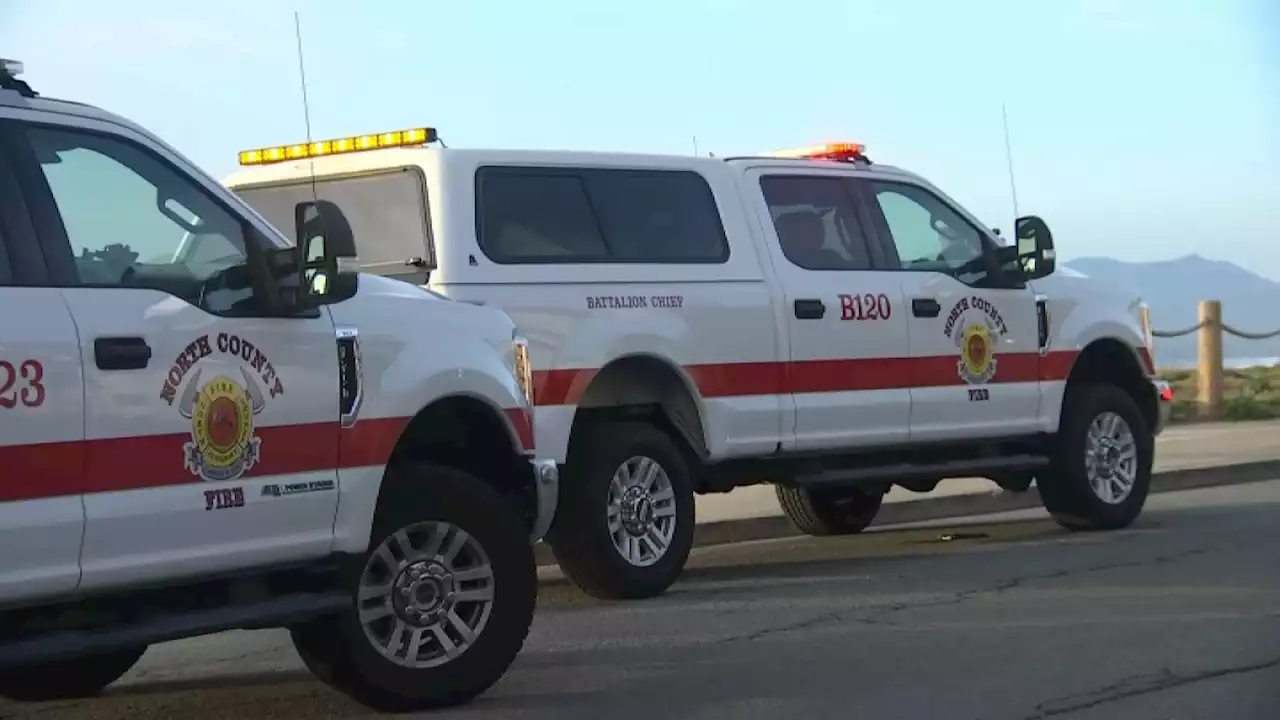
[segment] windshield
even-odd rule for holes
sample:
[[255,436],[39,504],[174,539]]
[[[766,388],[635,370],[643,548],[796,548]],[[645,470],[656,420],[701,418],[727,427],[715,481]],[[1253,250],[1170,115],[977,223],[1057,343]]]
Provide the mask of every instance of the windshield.
[[294,209],[297,203],[317,198],[334,202],[343,212],[350,223],[363,268],[369,272],[419,282],[425,281],[424,270],[434,265],[429,232],[425,184],[420,173],[410,169],[396,169],[376,174],[348,177],[318,179],[313,186],[310,179],[300,179],[294,183],[232,189],[269,222],[291,238],[295,235]]

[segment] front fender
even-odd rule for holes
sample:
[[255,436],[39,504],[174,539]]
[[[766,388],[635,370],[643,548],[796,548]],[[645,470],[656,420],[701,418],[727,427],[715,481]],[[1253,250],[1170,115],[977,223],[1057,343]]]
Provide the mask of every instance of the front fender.
[[403,427],[421,410],[440,398],[461,395],[481,400],[503,416],[513,447],[522,454],[532,449],[531,409],[505,353],[514,336],[514,323],[501,311],[454,302],[434,296],[414,286],[380,278],[361,276],[361,290],[353,299],[330,307],[337,329],[357,333],[361,360],[362,404],[352,430],[364,440],[365,464],[385,464]]
[[1099,342],[1109,342],[1122,345],[1143,375],[1151,376],[1154,372],[1142,322],[1140,298],[1123,289],[1099,283],[1085,277],[1068,273],[1056,273],[1048,277],[1035,281],[1033,285],[1036,295],[1046,301],[1050,327],[1047,361],[1042,378],[1040,424],[1043,431],[1056,433],[1067,382],[1084,350]]
[[1035,290],[1039,296],[1047,298],[1051,332],[1049,348],[1050,352],[1069,352],[1075,355],[1097,340],[1112,339],[1121,342],[1133,353],[1135,359],[1148,375],[1152,370],[1149,353],[1146,349],[1146,337],[1141,318],[1141,301],[1139,297],[1125,293],[1082,277],[1057,277],[1056,275],[1036,282]]
[[1110,321],[1099,321],[1099,322],[1076,328],[1069,328],[1070,334],[1064,332],[1064,345],[1062,349],[1073,350],[1074,357],[1078,357],[1080,352],[1095,342],[1103,340],[1119,341],[1132,355],[1134,360],[1146,375],[1152,374],[1149,355],[1145,351],[1144,339],[1140,330],[1135,334],[1126,324]]
[[[354,334],[358,342],[359,375],[361,384],[359,412],[347,420],[339,441],[339,505],[335,523],[335,552],[363,552],[367,544],[386,465],[409,422],[425,408],[442,399],[460,396],[478,400],[501,416],[511,446],[518,455],[530,456],[533,446],[532,412],[512,366],[515,326],[502,311],[450,301],[409,284],[373,276],[361,276],[359,293],[349,300],[329,306],[338,334]],[[538,514],[533,529],[535,536],[544,531],[554,513],[557,482],[554,464],[530,463],[530,477],[538,493]]]
[[517,454],[533,450],[530,408],[514,376],[502,357],[484,342],[463,338],[454,338],[448,344],[409,341],[383,357],[378,352],[369,364],[380,370],[366,371],[367,403],[366,414],[370,417],[400,418],[406,423],[421,410],[437,400],[453,396],[463,396],[481,400],[504,418],[510,440]]

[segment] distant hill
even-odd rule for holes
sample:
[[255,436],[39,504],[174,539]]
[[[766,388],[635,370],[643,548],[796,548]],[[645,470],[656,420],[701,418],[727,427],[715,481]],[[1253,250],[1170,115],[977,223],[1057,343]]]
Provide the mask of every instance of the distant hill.
[[[1153,325],[1159,330],[1177,330],[1198,323],[1198,303],[1200,299],[1217,299],[1222,302],[1224,322],[1245,331],[1262,332],[1280,328],[1280,284],[1260,276],[1229,262],[1211,260],[1195,254],[1173,260],[1154,262],[1124,262],[1106,258],[1083,258],[1064,263],[1069,267],[1099,281],[1117,284],[1136,290],[1150,306]],[[1195,364],[1197,355],[1197,339],[1194,333],[1185,337],[1156,340],[1155,355],[1160,364]],[[1227,335],[1224,341],[1225,354],[1230,358],[1270,358],[1280,356],[1280,338],[1263,341],[1249,341]]]

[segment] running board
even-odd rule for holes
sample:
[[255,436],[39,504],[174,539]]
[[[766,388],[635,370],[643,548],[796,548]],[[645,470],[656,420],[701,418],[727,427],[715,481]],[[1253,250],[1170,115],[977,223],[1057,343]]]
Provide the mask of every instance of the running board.
[[153,619],[103,629],[58,631],[0,646],[0,667],[39,663],[115,650],[122,647],[146,645],[242,628],[281,626],[340,611],[351,606],[351,594],[336,592],[308,592],[249,603],[160,616]]
[[797,487],[851,486],[874,482],[892,482],[917,479],[983,476],[988,473],[1039,469],[1050,465],[1049,459],[1043,455],[1025,454],[955,460],[945,462],[924,464],[898,463],[826,470],[818,473],[799,475],[794,478],[793,483]]

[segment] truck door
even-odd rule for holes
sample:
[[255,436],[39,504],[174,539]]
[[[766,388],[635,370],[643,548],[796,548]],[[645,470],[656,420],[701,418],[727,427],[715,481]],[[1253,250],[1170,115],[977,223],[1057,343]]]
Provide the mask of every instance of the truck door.
[[180,158],[137,137],[89,128],[41,123],[13,124],[9,132],[26,143],[18,166],[33,178],[28,196],[48,264],[77,325],[86,386],[85,528],[82,588],[230,570],[328,554],[337,500],[338,374],[335,330],[325,308],[304,317],[279,317],[252,283],[248,269],[255,243],[272,243],[235,208],[229,193],[195,174]]
[[998,283],[988,276],[982,264],[984,249],[994,241],[939,194],[925,187],[905,181],[859,180],[882,245],[900,271],[893,274],[901,281],[909,327],[912,376],[910,438],[912,442],[1029,434],[1037,428],[1040,400],[1038,326],[1034,295],[1025,283]]
[[12,601],[72,591],[80,580],[79,559],[84,518],[80,487],[83,453],[83,386],[76,329],[57,288],[32,286],[44,281],[36,240],[3,147],[0,142],[0,597]]
[[784,311],[789,329],[791,354],[786,383],[795,400],[796,450],[820,450],[906,441],[908,434],[910,397],[902,360],[908,353],[908,319],[903,307],[902,288],[896,274],[873,270],[872,250],[846,177],[836,174],[800,174],[788,169],[785,173],[760,173],[758,180],[765,202],[760,205],[772,262],[784,291]]

